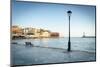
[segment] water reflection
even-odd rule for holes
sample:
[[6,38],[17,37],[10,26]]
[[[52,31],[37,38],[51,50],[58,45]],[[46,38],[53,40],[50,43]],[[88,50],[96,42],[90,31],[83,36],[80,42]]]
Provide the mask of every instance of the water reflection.
[[[36,46],[50,47],[59,48],[67,49],[68,43],[68,38],[43,38],[39,39],[27,39],[15,40],[11,41],[13,42],[17,42],[21,44],[22,45],[26,42],[30,42]],[[71,38],[71,46],[72,50],[79,50],[86,51],[95,52],[95,38]]]

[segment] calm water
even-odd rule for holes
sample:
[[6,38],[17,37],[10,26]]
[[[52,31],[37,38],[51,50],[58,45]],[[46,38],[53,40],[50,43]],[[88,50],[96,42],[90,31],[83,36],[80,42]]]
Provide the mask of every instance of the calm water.
[[[18,44],[24,45],[26,41],[31,42],[33,42],[31,43],[37,46],[50,47],[60,48],[67,49],[68,42],[68,38],[44,38],[42,39],[28,39],[16,40],[12,40],[12,42],[18,42]],[[95,52],[95,38],[82,38],[76,37],[72,37],[71,40],[71,49],[74,50],[78,50],[91,52]]]

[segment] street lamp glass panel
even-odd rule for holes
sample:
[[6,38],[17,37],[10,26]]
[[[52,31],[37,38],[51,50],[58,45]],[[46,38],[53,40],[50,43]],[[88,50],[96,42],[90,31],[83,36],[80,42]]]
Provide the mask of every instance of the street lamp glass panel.
[[70,15],[71,17],[72,12],[71,11],[67,11],[69,17]]

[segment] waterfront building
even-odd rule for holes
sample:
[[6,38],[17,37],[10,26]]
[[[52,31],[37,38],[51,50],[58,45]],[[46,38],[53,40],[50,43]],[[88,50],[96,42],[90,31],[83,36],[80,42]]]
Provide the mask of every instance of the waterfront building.
[[18,35],[22,35],[23,33],[22,29],[20,27],[16,26],[12,26],[12,34],[15,35],[13,34]]
[[59,33],[57,32],[51,32],[50,37],[59,37]]
[[12,38],[22,38],[20,37],[24,38],[23,31],[23,29],[18,26],[12,26],[11,30],[12,32]]
[[59,33],[57,32],[52,32],[48,30],[40,29],[30,27],[24,28],[22,28],[18,26],[12,26],[12,37],[18,37],[19,39],[19,37],[32,38],[44,38],[55,37],[59,37]]
[[32,27],[28,28],[30,27],[27,28],[23,28],[23,32],[26,38],[34,38],[35,36],[35,28],[30,28]]
[[46,37],[44,38],[50,37],[51,32],[48,30],[43,30],[42,34],[39,36],[44,37]]

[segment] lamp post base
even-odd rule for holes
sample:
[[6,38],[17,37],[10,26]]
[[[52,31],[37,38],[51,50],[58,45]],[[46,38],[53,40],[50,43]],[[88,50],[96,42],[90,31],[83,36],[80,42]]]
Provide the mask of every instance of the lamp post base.
[[70,45],[71,47],[71,42],[68,42],[68,51],[71,51]]

